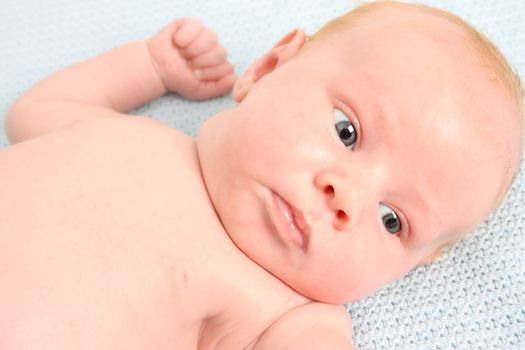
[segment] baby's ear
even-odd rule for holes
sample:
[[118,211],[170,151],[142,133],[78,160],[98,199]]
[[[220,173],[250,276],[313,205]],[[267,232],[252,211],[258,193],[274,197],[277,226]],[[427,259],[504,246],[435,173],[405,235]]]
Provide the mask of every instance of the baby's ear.
[[306,36],[303,30],[298,27],[286,35],[275,44],[270,51],[265,54],[250,66],[250,68],[237,79],[233,89],[233,96],[236,102],[240,102],[244,99],[252,87],[259,79],[275,70],[277,67],[285,63],[296,56],[305,43]]

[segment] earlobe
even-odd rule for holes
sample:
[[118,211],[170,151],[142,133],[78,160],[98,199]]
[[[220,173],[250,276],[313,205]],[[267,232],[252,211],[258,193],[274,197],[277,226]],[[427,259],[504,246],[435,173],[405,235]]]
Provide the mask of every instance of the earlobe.
[[294,58],[303,46],[306,40],[306,36],[303,30],[298,27],[286,35],[275,44],[270,51],[265,54],[251,65],[249,69],[242,75],[239,78],[235,84],[233,90],[233,96],[236,102],[241,102],[249,92],[252,86],[259,80],[266,75],[274,71],[276,68]]
[[239,103],[245,98],[252,86],[256,81],[253,73],[248,70],[241,76],[237,80],[234,85],[233,90],[233,97],[235,101]]

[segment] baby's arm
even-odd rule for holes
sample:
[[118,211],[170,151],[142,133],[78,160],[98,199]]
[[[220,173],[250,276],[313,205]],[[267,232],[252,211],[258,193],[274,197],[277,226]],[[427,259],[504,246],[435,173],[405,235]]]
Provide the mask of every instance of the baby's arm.
[[[200,100],[219,96],[229,91],[235,80],[232,65],[226,61],[226,52],[218,42],[216,34],[196,20],[187,18],[172,22],[149,39],[131,42],[100,55],[61,70],[41,81],[17,99],[6,114],[6,132],[11,143],[17,143],[49,132],[75,121],[104,117],[121,117],[131,110],[159,97],[169,91],[179,94],[189,99]],[[199,67],[201,75],[193,71]]]

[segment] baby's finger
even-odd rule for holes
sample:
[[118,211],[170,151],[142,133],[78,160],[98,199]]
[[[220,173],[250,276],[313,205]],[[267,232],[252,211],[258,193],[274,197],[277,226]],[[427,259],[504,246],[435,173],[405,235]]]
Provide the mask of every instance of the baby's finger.
[[237,78],[234,74],[230,74],[225,76],[219,80],[215,81],[203,82],[199,90],[199,97],[196,99],[207,99],[216,97],[221,96],[228,92],[230,90]]
[[217,66],[200,68],[195,70],[194,73],[197,78],[203,81],[208,80],[216,80],[231,73],[233,73],[234,69],[233,65],[228,62],[223,63]]
[[193,42],[200,34],[204,29],[202,25],[197,19],[191,18],[185,18],[176,21],[177,29],[172,38],[175,45],[180,48],[184,48]]
[[190,61],[189,61],[192,67],[195,68],[208,67],[217,65],[221,64],[226,61],[227,53],[223,46],[217,45],[213,49],[201,55],[196,57]]
[[202,54],[214,47],[218,41],[218,36],[212,29],[205,28],[200,34],[198,38],[194,41],[187,47],[182,50],[180,50],[183,57],[190,59]]

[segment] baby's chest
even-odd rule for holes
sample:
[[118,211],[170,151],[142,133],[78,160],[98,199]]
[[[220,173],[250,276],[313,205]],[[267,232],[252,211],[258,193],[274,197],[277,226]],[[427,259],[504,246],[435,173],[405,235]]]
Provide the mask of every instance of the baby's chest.
[[[175,246],[182,245],[179,249],[181,254],[194,248],[188,236],[197,237],[193,232],[213,226],[216,222],[201,176],[193,140],[172,129],[155,129],[150,125],[90,123],[86,126],[78,125],[0,151],[0,167],[2,174],[0,181],[0,192],[2,196],[0,203],[0,230],[3,238],[18,237],[11,243],[16,244],[21,240],[26,240],[28,244],[39,242],[46,246],[66,251],[77,250],[78,255],[98,256],[102,259],[116,259],[120,253],[142,255],[146,252],[155,250],[157,256],[170,253]],[[119,126],[123,129],[116,133],[106,131]]]
[[[192,240],[192,232],[204,230],[216,224],[202,205],[206,200],[191,142],[187,140],[173,140],[161,133],[150,139],[146,130],[139,139],[133,130],[118,138],[108,137],[101,128],[74,131],[44,137],[0,153],[0,168],[6,170],[0,182],[0,259],[3,289],[0,293],[0,307],[10,320],[0,317],[0,333],[18,335],[14,342],[30,339],[47,340],[58,348],[68,348],[82,343],[94,348],[143,348],[154,343],[156,348],[171,347],[176,344],[196,345],[202,314],[201,291],[191,283],[200,276],[194,256],[198,256],[198,235]],[[100,139],[93,138],[99,133]]]

